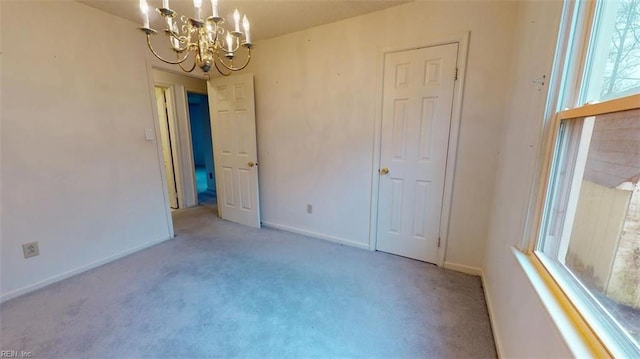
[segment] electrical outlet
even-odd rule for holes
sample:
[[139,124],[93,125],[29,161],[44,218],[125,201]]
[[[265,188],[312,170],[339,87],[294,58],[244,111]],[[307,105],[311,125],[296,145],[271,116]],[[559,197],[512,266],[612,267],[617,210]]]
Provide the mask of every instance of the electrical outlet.
[[29,258],[31,257],[38,256],[39,255],[39,251],[38,242],[29,242],[31,243],[26,243],[22,245],[23,249],[23,253],[25,258]]
[[307,204],[307,208],[306,210],[308,214],[312,214],[313,210],[313,208],[312,204]]

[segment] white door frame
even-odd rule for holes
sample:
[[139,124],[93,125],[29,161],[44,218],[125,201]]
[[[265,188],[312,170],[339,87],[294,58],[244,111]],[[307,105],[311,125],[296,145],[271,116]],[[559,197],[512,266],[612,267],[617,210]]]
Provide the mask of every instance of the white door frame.
[[457,153],[459,132],[463,100],[463,95],[469,39],[469,31],[459,35],[435,39],[431,41],[426,41],[411,47],[381,49],[378,53],[377,78],[376,90],[375,117],[374,147],[372,165],[372,181],[369,240],[369,249],[375,252],[377,239],[380,178],[378,171],[381,165],[382,110],[384,83],[384,65],[385,55],[389,53],[411,50],[454,43],[458,43],[457,71],[457,80],[454,85],[454,92],[448,148],[440,226],[441,247],[438,253],[437,266],[443,266],[444,262],[449,230],[449,222]]
[[[166,121],[161,122],[166,122],[165,126],[167,131],[169,151],[168,155],[171,157],[171,162],[174,184],[177,208],[180,208],[183,203],[182,194],[183,190],[182,181],[182,177],[179,172],[179,154],[178,143],[175,111],[175,107],[173,99],[174,95],[174,91],[173,87],[156,82],[155,88],[161,88],[165,103],[164,103],[163,107],[166,111]],[[156,138],[163,146],[160,132]],[[160,114],[158,114],[158,118],[160,121]],[[166,190],[170,190],[168,185]],[[157,96],[156,97],[156,101],[158,101]]]
[[[173,69],[148,57],[146,61],[147,81],[147,85],[149,90],[151,110],[153,117],[153,122],[154,140],[156,143],[157,156],[160,174],[167,227],[169,238],[173,238],[175,235],[172,216],[172,212],[169,202],[168,193],[166,189],[168,181],[164,167],[162,147],[161,141],[158,140],[160,132],[159,121],[159,116],[157,109],[155,94],[155,86],[159,86],[171,88],[172,92],[176,92],[173,88],[174,84],[160,82],[155,80],[154,70],[158,70],[173,74],[186,76],[202,81],[206,83],[207,79],[202,76],[175,71]],[[190,127],[187,122],[188,131],[187,135],[189,140],[188,146],[188,150],[186,154],[189,159],[190,167],[193,167],[193,156],[192,149]],[[187,91],[199,93],[202,92],[189,87],[185,87],[185,101],[187,101],[186,96]],[[180,166],[177,175],[182,176],[183,172],[183,168],[180,163],[175,166]],[[184,192],[180,192],[182,198],[184,198]],[[178,144],[183,145],[178,137]],[[197,199],[197,192],[193,194]],[[182,161],[179,157],[176,161]],[[197,191],[194,183],[194,191]],[[205,89],[203,94],[207,94]],[[191,169],[193,174],[193,168]]]
[[[207,95],[206,86],[206,80],[200,77],[174,71],[168,70],[162,67],[150,66],[150,74],[153,85],[168,88],[170,93],[171,113],[174,122],[172,127],[173,133],[175,139],[177,156],[174,159],[176,181],[179,197],[178,196],[179,209],[183,209],[198,206],[196,181],[194,173],[192,138],[187,96],[189,92],[198,94]],[[170,76],[174,75],[191,78],[195,80],[202,81],[202,88],[200,89],[189,83],[183,81],[155,80],[154,71],[162,71]]]

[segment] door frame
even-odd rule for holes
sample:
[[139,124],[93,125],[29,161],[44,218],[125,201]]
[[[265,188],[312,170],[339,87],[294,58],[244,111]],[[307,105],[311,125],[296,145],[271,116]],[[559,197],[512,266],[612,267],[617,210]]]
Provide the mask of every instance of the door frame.
[[[179,172],[180,168],[179,143],[175,109],[174,98],[174,88],[169,84],[164,84],[159,82],[155,82],[154,90],[157,88],[161,88],[165,97],[166,115],[166,124],[170,151],[171,161],[174,183],[176,194],[177,209],[182,208],[184,200],[183,199],[183,192],[182,177]],[[158,133],[156,138],[162,147],[161,133]],[[160,114],[158,114],[158,121],[160,124]],[[175,210],[172,206],[171,210]]]
[[[192,136],[190,126],[190,117],[187,97],[189,92],[205,95],[207,95],[206,84],[207,79],[190,74],[184,73],[153,65],[149,65],[148,69],[149,75],[154,86],[159,86],[169,89],[172,115],[173,115],[173,127],[175,138],[177,156],[174,159],[175,171],[179,197],[179,210],[198,206],[196,181],[194,172],[195,168],[193,161]],[[198,81],[202,81],[203,85],[199,88],[192,84],[176,79],[171,78],[176,76],[189,78]],[[164,80],[155,79],[154,71],[159,71],[165,73],[169,78]],[[158,114],[154,112],[154,117],[158,118]],[[156,128],[156,138],[158,135],[158,128]],[[167,180],[163,175],[163,182]]]
[[384,67],[386,54],[456,43],[458,44],[457,70],[458,68],[457,79],[454,84],[453,104],[451,118],[443,195],[443,199],[439,229],[441,241],[437,257],[437,266],[444,266],[449,230],[449,223],[453,191],[459,134],[462,110],[464,86],[470,33],[466,32],[459,35],[444,37],[422,42],[416,46],[385,48],[378,50],[378,56],[376,89],[375,114],[375,126],[372,165],[372,183],[370,217],[369,244],[369,249],[375,251],[377,246],[378,214],[380,179],[378,171],[381,165],[381,146],[384,87]]

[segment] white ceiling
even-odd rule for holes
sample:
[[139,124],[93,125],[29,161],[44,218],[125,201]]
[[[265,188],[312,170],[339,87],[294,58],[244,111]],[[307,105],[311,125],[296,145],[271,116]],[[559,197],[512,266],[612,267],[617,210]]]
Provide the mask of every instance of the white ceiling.
[[[251,32],[254,41],[273,37],[321,25],[403,4],[413,0],[297,0],[293,1],[269,0],[219,0],[219,13],[229,21],[234,9],[238,8],[241,14],[246,14],[251,23]],[[82,3],[109,13],[141,24],[142,20],[139,8],[139,0],[76,0]],[[181,15],[193,16],[193,0],[170,0],[170,7]],[[165,26],[160,15],[152,10],[151,27],[157,30],[163,30]],[[211,12],[211,0],[203,0],[203,15],[209,16]],[[147,0],[150,8],[154,9],[161,6],[163,0]]]

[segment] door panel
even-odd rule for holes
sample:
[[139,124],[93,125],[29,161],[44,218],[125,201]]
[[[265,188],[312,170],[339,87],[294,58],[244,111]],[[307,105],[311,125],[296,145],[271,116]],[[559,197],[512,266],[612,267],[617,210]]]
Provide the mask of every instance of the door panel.
[[173,147],[171,142],[169,121],[167,115],[166,90],[161,87],[155,87],[156,101],[157,106],[160,132],[160,139],[162,147],[163,156],[163,160],[167,181],[167,189],[169,197],[169,204],[172,209],[178,209],[178,202],[176,178],[175,177],[173,155]]
[[452,111],[458,43],[385,54],[381,147],[381,168],[389,168],[389,173],[381,173],[379,195],[377,250],[384,251],[433,263],[438,261],[440,226],[449,135]]
[[217,192],[222,194],[222,199],[218,205],[219,214],[223,219],[259,228],[260,224],[256,137],[253,75],[246,74],[210,79],[208,83],[212,129],[212,135],[214,143],[214,161],[216,165],[216,172],[222,174],[222,180],[217,182]]

